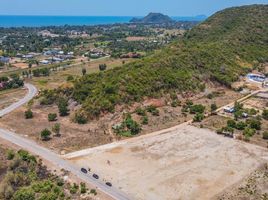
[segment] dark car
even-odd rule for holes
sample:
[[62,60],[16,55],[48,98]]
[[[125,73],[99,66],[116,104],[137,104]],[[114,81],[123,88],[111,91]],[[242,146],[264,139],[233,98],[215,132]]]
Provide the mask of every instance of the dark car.
[[85,168],[81,168],[81,172],[82,172],[86,174],[87,172],[87,170]]
[[95,179],[99,179],[99,176],[97,174],[93,174],[93,176]]
[[110,182],[106,182],[106,185],[110,187],[112,187],[112,184]]

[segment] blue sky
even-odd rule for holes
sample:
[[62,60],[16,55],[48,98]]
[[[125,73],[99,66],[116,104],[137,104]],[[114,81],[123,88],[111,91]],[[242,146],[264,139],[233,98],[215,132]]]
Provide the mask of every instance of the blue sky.
[[219,10],[223,9],[227,7],[251,4],[257,3],[260,4],[268,4],[268,0],[0,0],[0,15],[66,15],[89,16],[143,16],[151,12],[159,12],[173,16],[190,16],[201,15],[203,14],[208,16]]

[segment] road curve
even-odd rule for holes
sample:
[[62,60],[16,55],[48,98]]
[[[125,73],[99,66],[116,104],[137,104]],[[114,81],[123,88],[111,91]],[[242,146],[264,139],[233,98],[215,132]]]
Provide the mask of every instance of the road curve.
[[23,86],[28,89],[28,93],[27,94],[24,98],[1,110],[0,111],[0,117],[1,117],[9,113],[23,105],[31,100],[37,93],[37,88],[31,84],[26,84]]
[[[91,176],[83,173],[79,170],[81,169],[70,162],[65,160],[57,154],[48,149],[45,148],[33,141],[23,137],[11,131],[0,128],[0,138],[1,138],[19,146],[24,149],[32,153],[41,157],[41,158],[50,162],[61,169],[65,169],[85,182],[95,186],[101,191],[106,194],[115,199],[122,200],[131,200],[128,196],[114,187],[110,187],[100,180],[95,179]],[[7,114],[23,105],[31,100],[37,93],[36,87],[30,84],[25,84],[25,86],[28,90],[27,94],[24,98],[4,109],[0,111],[0,115],[1,117]]]

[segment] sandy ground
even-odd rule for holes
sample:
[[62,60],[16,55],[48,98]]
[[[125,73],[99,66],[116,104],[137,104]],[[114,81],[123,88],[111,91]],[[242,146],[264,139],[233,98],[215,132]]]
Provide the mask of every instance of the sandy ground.
[[201,129],[191,126],[183,124],[173,131],[163,134],[142,137],[129,140],[118,144],[108,145],[91,150],[88,155],[72,158],[71,161],[83,167],[89,167],[103,179],[111,181],[114,186],[123,190],[135,199],[146,200],[162,200],[166,199],[170,200],[210,199],[231,185],[235,184],[248,175],[261,164],[267,162],[268,158],[268,151],[260,147],[252,145],[220,136],[209,130],[205,129]]
[[15,89],[5,90],[0,92],[0,109],[6,108],[7,107],[13,103],[16,102],[25,96],[27,92],[28,91],[23,88],[18,88],[20,89]]

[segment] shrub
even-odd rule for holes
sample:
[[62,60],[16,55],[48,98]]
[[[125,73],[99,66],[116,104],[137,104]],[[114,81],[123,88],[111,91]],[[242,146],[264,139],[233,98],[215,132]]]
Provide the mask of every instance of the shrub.
[[106,70],[107,66],[106,64],[100,64],[99,66],[99,70],[102,71]]
[[250,128],[258,130],[261,130],[261,122],[259,120],[255,119],[249,119],[251,120],[247,120],[248,125],[249,123]]
[[150,113],[155,116],[159,116],[159,111],[155,106],[151,105],[147,107],[146,110]]
[[263,110],[263,111],[262,115],[263,119],[268,120],[268,110],[267,109]]
[[80,183],[80,192],[81,194],[85,194],[87,191],[86,184],[84,183]]
[[57,114],[55,113],[49,113],[48,116],[48,121],[52,122],[50,121],[56,121],[57,119]]
[[127,128],[130,130],[132,135],[134,135],[138,134],[141,130],[141,128],[139,124],[130,117],[127,117],[124,123],[125,123]]
[[15,152],[12,150],[8,150],[7,153],[7,158],[8,160],[12,160],[15,156]]
[[200,113],[200,114],[204,113],[205,109],[205,106],[204,106],[200,104],[196,105],[194,105],[190,107],[190,113],[193,114]]
[[243,135],[247,136],[248,137],[252,137],[256,132],[256,130],[251,128],[245,128],[244,132],[243,130]]
[[25,188],[22,188],[15,192],[15,193],[12,199],[15,200],[34,200],[35,198],[35,194],[33,190],[29,188],[23,187]]
[[204,115],[201,113],[196,113],[196,114],[193,119],[194,122],[200,122],[204,119]]
[[32,119],[33,117],[33,111],[32,113],[31,109],[29,109],[25,111],[24,116],[25,114],[25,119]]
[[92,194],[97,195],[97,191],[95,189],[91,189],[90,192]]
[[138,107],[135,111],[138,115],[143,116],[147,115],[146,114],[146,110],[139,107],[139,109]]
[[68,75],[66,80],[69,82],[70,81],[74,80],[74,77],[72,75]]
[[227,122],[227,126],[232,128],[236,128],[236,122],[233,120],[228,120]]
[[266,132],[263,132],[263,139],[268,140],[268,131],[264,131]]
[[58,107],[60,115],[61,116],[67,116],[69,114],[68,103],[66,99],[62,98],[60,98],[58,103]]
[[51,131],[47,129],[45,129],[41,131],[40,136],[41,134],[41,139],[45,141],[50,139]]
[[75,183],[74,182],[73,186],[70,187],[70,193],[72,194],[76,194],[79,188],[79,186]]
[[171,106],[174,107],[180,106],[181,104],[181,102],[180,101],[176,99],[177,100],[173,100],[171,103]]
[[143,116],[142,119],[142,123],[143,125],[147,125],[148,123],[148,117],[147,116]]
[[75,114],[74,119],[75,122],[79,124],[86,124],[88,120],[88,118],[85,112],[79,111],[78,110]]
[[244,130],[246,128],[247,124],[245,122],[241,121],[240,120],[237,124],[236,122],[236,129],[240,130]]
[[211,103],[210,110],[211,108],[211,113],[215,112],[217,110],[217,106],[214,102],[212,105]]
[[60,129],[61,127],[59,123],[58,123],[54,124],[54,126],[52,127],[52,131],[57,135],[55,136],[60,136]]

